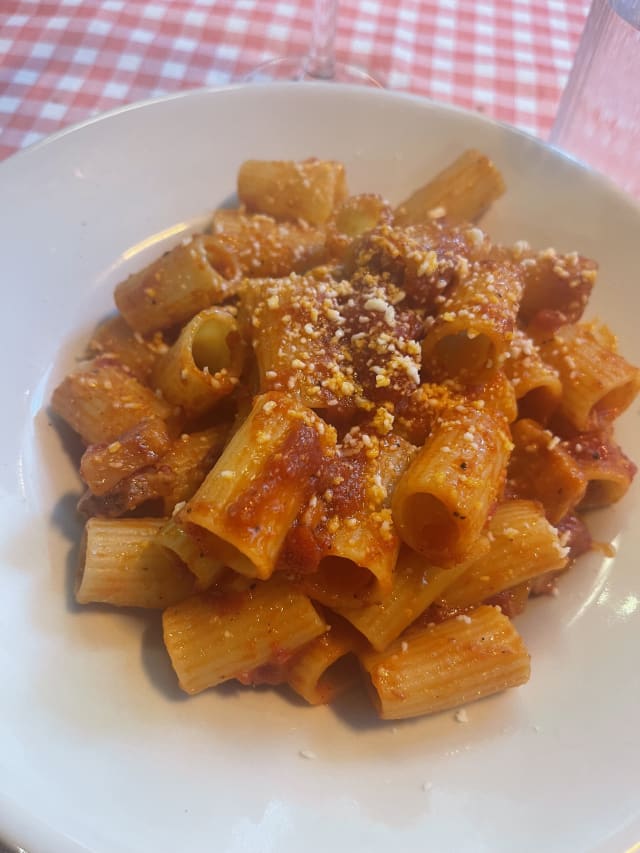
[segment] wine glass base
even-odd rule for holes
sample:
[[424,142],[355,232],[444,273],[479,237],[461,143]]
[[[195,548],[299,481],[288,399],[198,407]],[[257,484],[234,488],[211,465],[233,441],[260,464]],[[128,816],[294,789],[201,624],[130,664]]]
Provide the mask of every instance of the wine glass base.
[[282,57],[267,61],[254,69],[242,79],[247,82],[266,82],[289,81],[318,82],[333,82],[373,86],[379,88],[383,88],[381,84],[365,71],[359,68],[338,61],[333,65],[332,73],[323,74],[313,73],[310,69],[306,57]]

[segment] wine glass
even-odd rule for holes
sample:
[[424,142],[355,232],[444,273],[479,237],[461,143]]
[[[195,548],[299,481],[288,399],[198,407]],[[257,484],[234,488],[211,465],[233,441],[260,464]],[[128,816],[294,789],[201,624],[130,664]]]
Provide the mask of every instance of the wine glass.
[[314,0],[312,21],[309,46],[307,54],[303,56],[275,58],[260,65],[245,76],[245,80],[255,82],[280,81],[326,81],[371,85],[381,88],[381,84],[365,71],[356,67],[337,61],[335,55],[335,42],[338,6],[338,0]]

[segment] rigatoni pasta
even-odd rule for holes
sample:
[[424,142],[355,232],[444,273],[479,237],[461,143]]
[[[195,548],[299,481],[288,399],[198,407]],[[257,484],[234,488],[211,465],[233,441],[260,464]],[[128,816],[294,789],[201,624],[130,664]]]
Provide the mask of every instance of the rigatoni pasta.
[[285,161],[264,161],[252,160],[244,162],[239,169],[237,182],[238,198],[248,209],[284,220],[302,220],[312,225],[322,225],[327,221],[337,206],[347,196],[345,168],[342,163],[311,158],[303,162]]
[[626,410],[636,397],[640,388],[640,371],[619,354],[611,343],[603,343],[602,336],[595,334],[588,324],[563,325],[548,339],[543,342],[540,349],[543,359],[559,372],[563,390],[558,413],[578,431],[589,431],[605,426]]
[[69,374],[55,390],[51,401],[53,410],[75,430],[86,444],[113,442],[126,431],[135,427],[142,419],[151,417],[166,421],[172,414],[172,407],[136,379],[127,367],[115,358],[102,356],[82,364],[73,373]]
[[189,596],[196,589],[194,576],[175,555],[156,542],[155,538],[164,521],[155,518],[109,519],[92,518],[87,522],[82,546],[81,569],[77,579],[76,599],[80,604],[103,603],[127,607],[164,608]]
[[114,296],[117,307],[127,323],[135,331],[142,335],[169,328],[188,320],[196,313],[222,300],[233,292],[239,276],[239,268],[236,259],[224,246],[202,236],[187,240],[138,273],[134,274],[117,286]]
[[509,461],[508,474],[508,488],[511,493],[540,502],[544,508],[547,517],[552,524],[557,524],[582,502],[588,485],[588,480],[580,465],[570,452],[566,444],[550,431],[532,419],[522,418],[512,425],[511,431],[514,448]]
[[357,677],[356,665],[356,653],[364,649],[366,644],[361,635],[338,617],[332,616],[327,631],[303,647],[288,666],[286,672],[287,681],[294,691],[312,705],[327,704],[331,702],[348,689]]
[[152,383],[170,403],[180,407],[185,416],[193,418],[211,409],[222,399],[232,393],[239,381],[244,361],[244,343],[239,334],[236,319],[229,311],[219,307],[213,307],[202,311],[192,318],[182,330],[176,341],[154,366]]
[[437,314],[428,320],[429,330],[423,342],[423,365],[428,373],[435,376],[462,377],[472,380],[489,376],[507,351],[516,326],[517,313],[522,293],[522,281],[516,269],[510,265],[487,261],[474,264],[468,271],[462,271],[452,284],[448,295]]
[[509,619],[501,613],[500,607],[479,606],[461,619],[453,617],[438,624],[417,629],[407,634],[406,639],[394,643],[383,652],[373,652],[362,655],[363,666],[371,679],[374,701],[382,719],[401,719],[453,708],[527,682],[530,674],[530,657],[522,640]]
[[291,658],[294,652],[325,632],[327,626],[309,600],[285,582],[276,579],[268,583],[250,586],[240,591],[203,592],[166,609],[163,615],[163,626],[165,642],[182,688],[192,694],[234,678],[248,684],[261,682],[260,668],[274,664],[274,648],[278,664]]
[[314,473],[322,466],[324,457],[330,455],[335,442],[334,431],[310,410],[283,394],[274,392],[256,397],[251,413],[235,433],[206,479],[179,514],[179,520],[203,529],[213,535],[223,561],[239,573],[264,580],[270,577],[275,570],[279,552],[289,529],[312,491]]
[[498,593],[516,586],[537,576],[562,569],[567,565],[567,549],[561,545],[557,531],[545,518],[542,506],[533,501],[513,500],[500,503],[488,525],[489,546],[487,552],[469,565],[462,574],[446,587],[441,597],[448,611],[464,610],[489,599]]
[[394,493],[392,505],[394,521],[403,540],[414,549],[439,565],[446,565],[463,560],[479,536],[489,517],[490,512],[503,484],[509,455],[512,448],[506,421],[481,408],[461,404],[448,409],[434,425],[433,430],[398,483]]
[[209,231],[190,237],[116,287],[117,314],[97,327],[82,364],[54,390],[51,408],[79,434],[85,446],[79,469],[86,488],[78,508],[87,518],[76,600],[162,610],[163,639],[180,686],[194,694],[231,679],[246,685],[278,684],[313,704],[325,704],[359,683],[367,689],[381,718],[396,719],[443,711],[528,681],[530,657],[513,621],[532,595],[546,594],[591,541],[580,513],[622,499],[637,470],[614,439],[613,423],[639,392],[640,373],[618,350],[612,331],[581,318],[596,277],[597,263],[578,254],[496,244],[475,221],[505,190],[499,170],[486,156],[470,149],[396,206],[374,192],[350,194],[343,165],[330,160],[248,161],[238,170],[238,207],[215,211]]
[[325,234],[322,229],[310,226],[305,220],[281,221],[265,214],[251,214],[241,210],[225,208],[214,212],[212,230],[216,243],[226,248],[238,262],[242,275],[252,278],[285,276],[292,272],[302,273],[322,262],[326,258]]
[[464,152],[452,163],[418,189],[396,209],[396,220],[403,225],[416,224],[432,218],[440,218],[447,217],[450,222],[472,222],[479,218],[505,191],[504,181],[499,171],[487,156],[475,150],[471,149]]
[[404,545],[399,555],[393,579],[393,586],[390,592],[382,601],[359,607],[334,608],[366,638],[374,649],[382,651],[406,629],[458,579],[480,555],[489,549],[489,540],[485,538],[478,540],[470,557],[454,566],[443,568],[431,564],[423,557]]

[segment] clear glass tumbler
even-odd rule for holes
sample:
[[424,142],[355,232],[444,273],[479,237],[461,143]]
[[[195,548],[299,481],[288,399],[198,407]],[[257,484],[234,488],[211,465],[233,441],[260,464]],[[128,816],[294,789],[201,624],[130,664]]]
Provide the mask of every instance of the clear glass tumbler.
[[593,0],[569,79],[549,138],[553,144],[609,176],[630,193],[640,198],[640,0]]

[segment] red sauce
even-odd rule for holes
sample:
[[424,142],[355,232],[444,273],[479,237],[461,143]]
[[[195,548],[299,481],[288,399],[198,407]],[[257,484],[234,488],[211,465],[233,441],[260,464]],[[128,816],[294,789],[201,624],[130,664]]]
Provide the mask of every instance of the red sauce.
[[298,518],[289,531],[278,557],[278,568],[299,575],[309,574],[316,571],[320,561],[330,545],[330,537],[323,524],[310,526]]
[[303,423],[299,428],[289,433],[277,451],[271,458],[267,476],[256,480],[227,508],[227,516],[229,521],[236,524],[242,532],[252,532],[257,535],[266,520],[276,517],[283,510],[283,499],[301,491],[309,495],[314,491],[317,474],[321,469],[323,461],[323,453],[317,430]]
[[348,458],[339,457],[328,461],[323,473],[321,485],[322,491],[329,489],[332,495],[329,512],[342,518],[346,518],[361,513],[366,506],[365,493],[365,473],[367,461],[363,452]]

